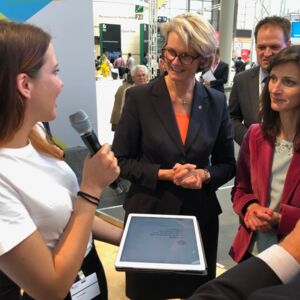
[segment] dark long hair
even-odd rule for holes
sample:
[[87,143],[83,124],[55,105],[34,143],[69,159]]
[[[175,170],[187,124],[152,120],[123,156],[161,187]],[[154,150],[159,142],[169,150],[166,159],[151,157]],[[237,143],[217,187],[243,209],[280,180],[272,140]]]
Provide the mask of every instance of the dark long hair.
[[[280,131],[281,127],[279,112],[275,111],[271,109],[271,102],[270,95],[268,87],[269,79],[268,79],[262,92],[261,97],[261,101],[262,107],[260,113],[260,118],[262,121],[262,131],[266,139],[273,143],[275,142],[276,138]],[[294,46],[288,47],[280,51],[270,62],[268,69],[269,74],[272,69],[276,66],[290,62],[296,63],[300,69],[300,48],[299,44]],[[293,141],[294,147],[294,151],[300,152],[300,112],[297,120],[295,137]]]
[[[51,36],[40,28],[33,25],[27,24],[4,21],[0,21],[0,145],[7,143],[12,139],[16,131],[22,127],[24,120],[25,106],[26,104],[22,96],[18,91],[16,87],[16,79],[18,74],[25,73],[32,78],[36,78],[45,61],[44,60],[45,55],[51,41]],[[58,157],[54,147],[48,143],[50,151],[47,150],[46,140],[35,133],[34,127],[30,135],[33,146],[38,145],[36,148],[51,155]],[[38,146],[44,144],[43,147]]]

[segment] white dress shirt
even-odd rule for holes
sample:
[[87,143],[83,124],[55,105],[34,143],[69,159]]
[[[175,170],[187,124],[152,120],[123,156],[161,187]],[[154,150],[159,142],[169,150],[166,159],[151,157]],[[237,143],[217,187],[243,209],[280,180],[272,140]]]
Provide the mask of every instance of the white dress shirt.
[[293,256],[282,247],[278,245],[274,245],[257,255],[257,257],[263,260],[276,274],[281,280],[285,284],[291,282],[300,272],[300,265]]

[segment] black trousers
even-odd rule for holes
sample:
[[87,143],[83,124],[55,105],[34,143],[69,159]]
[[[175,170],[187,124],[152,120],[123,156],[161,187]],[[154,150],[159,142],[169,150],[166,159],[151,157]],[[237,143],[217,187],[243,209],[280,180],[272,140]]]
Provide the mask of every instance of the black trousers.
[[[97,300],[108,300],[108,295],[107,284],[104,270],[100,260],[98,256],[94,244],[90,252],[86,257],[83,262],[81,269],[86,276],[87,276],[95,272],[97,276],[100,290],[100,294],[92,299]],[[21,297],[20,291],[20,287],[17,286],[12,280],[7,277],[4,273],[0,272],[0,300],[31,300],[35,299],[31,297],[25,292]],[[71,300],[70,294],[63,300]],[[77,276],[76,281],[80,280]]]

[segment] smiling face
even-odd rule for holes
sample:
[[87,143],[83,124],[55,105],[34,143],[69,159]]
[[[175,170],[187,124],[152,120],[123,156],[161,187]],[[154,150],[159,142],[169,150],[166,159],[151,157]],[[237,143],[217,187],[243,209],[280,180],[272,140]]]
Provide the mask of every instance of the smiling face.
[[50,44],[44,58],[45,62],[39,71],[37,77],[29,79],[31,87],[31,94],[30,105],[31,111],[36,117],[38,121],[48,121],[52,120],[56,118],[56,102],[57,98],[61,91],[63,87],[63,82],[58,76],[58,65],[53,46]]
[[299,114],[300,102],[300,69],[299,65],[294,62],[287,62],[289,63],[280,64],[276,66],[271,70],[270,75],[270,79],[268,88],[270,93],[271,105],[272,110],[285,113]]
[[264,69],[267,68],[271,59],[276,54],[282,49],[287,47],[291,43],[285,41],[285,37],[282,28],[273,25],[263,25],[259,30],[257,34],[256,43],[256,51],[258,64]]
[[[200,57],[193,60],[192,64],[182,64],[177,56],[172,61],[167,59],[166,57],[164,58],[166,70],[167,70],[169,78],[174,81],[182,82],[192,80],[194,80],[194,76],[198,69],[200,61]],[[178,35],[178,34],[174,32],[170,32],[168,36],[167,43],[165,47],[166,49],[170,49],[176,52],[177,55],[183,54],[192,55],[190,56],[197,57],[198,54],[190,52],[188,48],[184,43],[182,39]]]

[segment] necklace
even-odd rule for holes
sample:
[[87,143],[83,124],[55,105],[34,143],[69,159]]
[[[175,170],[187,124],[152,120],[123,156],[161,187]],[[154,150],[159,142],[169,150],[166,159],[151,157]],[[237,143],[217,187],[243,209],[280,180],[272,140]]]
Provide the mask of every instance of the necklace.
[[186,105],[188,103],[186,99],[183,99],[182,101],[182,105]]
[[176,97],[176,101],[182,105],[184,106],[189,104],[190,103],[187,99],[177,98]]
[[281,139],[277,137],[275,143],[275,152],[280,154],[284,154],[285,152],[290,158],[293,154],[293,150],[294,146],[293,147],[293,142],[291,142]]

